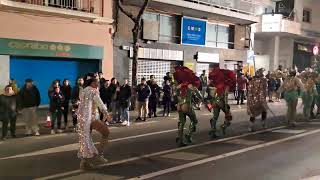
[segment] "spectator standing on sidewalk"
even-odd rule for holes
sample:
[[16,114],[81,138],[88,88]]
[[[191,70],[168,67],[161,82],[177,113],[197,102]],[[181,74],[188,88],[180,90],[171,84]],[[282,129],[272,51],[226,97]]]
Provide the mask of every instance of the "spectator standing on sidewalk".
[[149,86],[147,85],[145,77],[141,79],[141,84],[138,85],[137,89],[138,99],[137,97],[137,101],[138,119],[137,117],[136,121],[142,120],[141,116],[142,117],[143,116],[143,121],[146,121],[146,117],[148,113],[148,101],[151,94],[151,90]]
[[149,86],[151,90],[151,94],[149,98],[149,102],[148,106],[149,110],[149,114],[148,115],[150,119],[152,116],[157,117],[157,109],[158,101],[160,94],[160,88],[157,83],[155,79],[154,79],[152,80],[150,85],[147,86]]
[[124,82],[125,83],[121,86],[119,94],[119,102],[121,110],[121,117],[123,121],[122,125],[130,126],[130,117],[129,110],[131,99],[131,88],[128,83],[128,79],[125,79]]
[[78,119],[76,114],[79,104],[80,100],[79,95],[82,90],[83,90],[84,84],[84,79],[80,77],[77,80],[76,84],[73,90],[72,95],[71,101],[72,103],[72,110],[73,126],[75,132],[77,124],[77,119]]
[[15,79],[10,79],[9,84],[12,88],[14,92],[15,95],[17,95],[19,91],[19,88],[18,87]]
[[165,85],[163,87],[163,100],[162,98],[164,108],[163,112],[163,116],[168,116],[169,118],[170,114],[171,106],[171,101],[173,93],[172,89],[170,85],[170,81],[168,79],[166,82],[165,80]]
[[206,92],[206,91],[208,84],[208,78],[206,74],[206,70],[203,70],[203,71],[199,78],[200,78],[201,86],[202,87],[201,94],[204,99]]
[[244,100],[246,89],[248,83],[248,79],[244,77],[245,76],[241,73],[240,73],[237,79],[238,94],[237,97],[237,104],[238,106],[240,101],[241,105],[245,104],[244,103]]
[[31,79],[27,79],[26,78],[24,87],[21,89],[18,95],[18,107],[23,110],[22,111],[23,118],[26,122],[26,135],[28,136],[32,135],[33,132],[35,136],[39,136],[40,135],[39,131],[38,118],[36,112],[37,109],[40,104],[40,93],[37,87],[33,84],[33,80]]
[[108,110],[111,110],[111,106],[110,108],[111,102],[111,96],[109,92],[108,93],[109,89],[110,81],[108,80],[104,80],[106,81],[102,84],[104,85],[100,87],[100,96],[104,104],[107,106]]
[[110,86],[108,87],[111,97],[111,102],[112,116],[113,118],[112,123],[123,123],[120,120],[120,115],[119,100],[119,96],[120,88],[119,83],[118,83],[116,78],[113,78],[112,77]]
[[72,93],[72,89],[70,85],[70,81],[68,79],[64,79],[63,84],[61,88],[61,91],[64,98],[63,107],[64,126],[66,130],[68,127],[68,120],[69,108],[69,104],[71,99]]
[[65,99],[60,89],[60,87],[55,87],[54,91],[51,96],[50,108],[50,112],[52,115],[51,133],[51,134],[55,134],[55,123],[57,123],[57,131],[58,133],[62,133],[63,131],[61,128],[61,122],[62,116],[64,109],[64,101]]
[[16,137],[15,133],[16,129],[17,109],[17,105],[16,103],[17,101],[15,92],[13,90],[12,86],[9,85],[5,87],[4,94],[0,95],[0,121],[2,121],[2,135],[1,139],[4,140],[5,140],[7,136],[8,128],[9,122],[10,124],[10,129],[11,137],[14,138]]

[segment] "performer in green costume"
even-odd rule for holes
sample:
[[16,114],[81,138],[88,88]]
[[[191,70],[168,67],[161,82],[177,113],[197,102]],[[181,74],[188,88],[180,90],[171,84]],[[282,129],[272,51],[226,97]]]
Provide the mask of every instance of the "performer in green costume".
[[[174,77],[178,85],[176,92],[178,98],[177,109],[179,114],[178,131],[178,136],[176,139],[176,143],[180,146],[184,146],[192,144],[192,136],[196,131],[196,126],[198,122],[195,112],[193,108],[193,97],[196,97],[202,100],[202,96],[198,89],[200,85],[199,78],[195,75],[193,71],[183,66],[176,66],[175,69]],[[190,119],[190,125],[187,131],[188,132],[184,132],[184,127],[186,123],[186,119],[188,116]]]
[[284,98],[286,102],[288,107],[287,114],[287,118],[289,126],[294,127],[296,126],[296,120],[295,122],[296,116],[296,109],[298,102],[299,95],[298,90],[299,88],[303,93],[304,89],[304,86],[301,81],[297,76],[296,78],[296,71],[294,70],[290,70],[289,75],[290,76],[286,77],[284,82],[280,88],[279,87],[278,93],[280,93],[284,92]]
[[218,68],[214,68],[209,74],[210,83],[206,93],[208,93],[207,104],[208,109],[213,112],[213,117],[210,121],[211,129],[209,133],[210,137],[212,138],[216,138],[218,137],[217,132],[217,124],[219,117],[221,111],[225,113],[225,118],[224,122],[221,126],[222,131],[224,135],[225,135],[227,127],[231,126],[232,117],[229,104],[228,103],[228,94],[230,90],[235,87],[236,81],[236,76],[234,72],[227,70]]
[[[196,132],[196,128],[198,121],[194,110],[192,104],[192,100],[193,96],[195,96],[200,99],[202,99],[202,97],[198,89],[191,84],[185,85],[187,84],[180,84],[177,88],[177,92],[178,100],[177,109],[179,114],[178,131],[178,136],[176,141],[179,146],[184,146],[190,144],[192,144],[192,135]],[[186,133],[184,133],[184,127],[186,123],[187,117],[191,118],[190,119],[190,124],[188,129]]]

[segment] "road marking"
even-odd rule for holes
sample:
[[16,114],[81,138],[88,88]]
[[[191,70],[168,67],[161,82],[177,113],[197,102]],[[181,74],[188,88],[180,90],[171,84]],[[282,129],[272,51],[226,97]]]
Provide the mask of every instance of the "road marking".
[[278,129],[280,130],[271,131],[274,132],[279,133],[294,134],[298,134],[306,132],[306,130],[300,130],[286,129]]
[[[281,127],[277,127],[263,130],[249,133],[244,134],[236,136],[220,139],[206,142],[194,145],[184,147],[180,148],[176,148],[162,151],[154,153],[138,156],[126,159],[113,162],[99,166],[99,168],[126,163],[142,159],[147,158],[154,157],[152,156],[157,156],[170,153],[193,148],[203,146],[221,142],[223,142],[235,139],[257,134],[268,132],[287,127],[285,126],[279,126]],[[55,179],[61,177],[68,176],[79,173],[84,172],[85,171],[79,170],[73,170],[75,171],[71,171],[63,173],[51,175],[52,176],[42,177],[34,180],[40,180]]]
[[109,180],[117,180],[125,178],[120,176],[115,176],[106,174],[96,173],[84,173],[86,174],[82,174],[77,176],[65,178],[62,179],[65,180],[76,180],[74,179],[81,180],[100,180],[104,179]]
[[296,135],[286,138],[257,145],[250,147],[227,153],[197,161],[189,163],[174,167],[166,169],[151,173],[140,176],[133,178],[128,179],[131,180],[138,180],[136,179],[142,180],[156,177],[170,173],[182,170],[188,168],[204,164],[221,159],[228,157],[234,156],[240,154],[250,151],[259,149],[263,148],[277,144],[296,139],[306,136],[318,133],[320,132],[320,129],[312,131],[301,134]]
[[228,141],[225,143],[229,143],[233,144],[242,145],[250,146],[259,144],[264,143],[264,141],[256,140],[239,139],[238,139],[236,139],[234,140]]
[[159,157],[163,158],[179,160],[183,160],[190,161],[198,159],[202,159],[203,158],[208,157],[208,155],[202,154],[198,154],[186,152],[177,152],[175,153],[167,154]]
[[[46,149],[32,152],[28,153],[21,154],[13,156],[6,157],[0,158],[0,160],[4,160],[16,158],[22,158],[26,157],[42,155],[49,154],[65,152],[78,150],[79,146],[78,143],[72,143],[74,144],[70,144],[62,146],[51,148]],[[170,129],[172,130],[168,130],[150,133],[143,134],[139,135],[131,136],[109,140],[110,144],[112,142],[117,142],[132,139],[137,139],[137,138],[149,136],[163,134],[177,131],[177,129]],[[98,144],[97,142],[96,144]]]

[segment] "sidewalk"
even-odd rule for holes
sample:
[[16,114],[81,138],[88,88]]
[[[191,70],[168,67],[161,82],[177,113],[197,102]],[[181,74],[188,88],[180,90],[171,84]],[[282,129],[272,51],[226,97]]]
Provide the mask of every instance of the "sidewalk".
[[[45,126],[46,120],[48,109],[49,108],[39,108],[37,112],[39,119],[39,124],[41,128]],[[231,111],[246,111],[246,109],[247,105],[236,105],[237,101],[233,100],[230,100],[229,102],[231,107]],[[25,123],[21,116],[18,116],[17,122],[16,125],[17,129],[20,129],[24,127]],[[136,119],[137,115],[137,111],[135,109],[134,111],[130,111],[130,121],[132,122]],[[158,114],[161,119],[162,115],[162,107],[158,108]],[[208,112],[205,107],[202,107],[201,111],[205,113],[209,113]],[[73,123],[72,122],[71,112],[68,119],[69,123]],[[172,112],[171,115],[176,116],[177,116],[177,112]],[[280,103],[285,106],[285,102],[283,101]],[[2,123],[0,123],[0,128],[2,128]],[[112,126],[116,126],[119,124],[114,124],[116,125],[110,125]],[[273,105],[271,104],[273,103],[269,103],[269,106]],[[63,123],[63,117],[62,119],[62,125]],[[300,107],[299,105],[298,108]],[[279,104],[278,102],[277,104]],[[199,112],[198,110],[197,112]]]

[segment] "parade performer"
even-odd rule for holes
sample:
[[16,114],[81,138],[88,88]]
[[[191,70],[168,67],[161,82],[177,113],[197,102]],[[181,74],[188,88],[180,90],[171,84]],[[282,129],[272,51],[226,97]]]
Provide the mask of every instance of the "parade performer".
[[[179,66],[175,68],[174,78],[179,85],[177,87],[177,92],[178,100],[177,109],[179,114],[178,131],[178,136],[176,139],[176,143],[180,146],[185,146],[191,144],[192,144],[192,135],[196,132],[196,128],[198,121],[195,112],[193,108],[192,101],[193,96],[197,96],[198,98],[202,99],[201,95],[198,89],[200,82],[199,80],[191,70],[183,66]],[[186,119],[187,115],[190,119],[190,125],[188,130],[185,134],[184,132],[184,128],[186,121]]]
[[[93,163],[105,163],[108,161],[103,158],[104,148],[106,145],[108,140],[109,132],[108,126],[103,122],[99,120],[99,110],[103,112],[104,116],[111,120],[110,116],[108,114],[107,107],[105,106],[100,98],[98,89],[99,81],[96,77],[92,77],[87,80],[87,86],[80,94],[80,101],[77,113],[78,121],[78,127],[77,131],[79,136],[79,142],[80,146],[78,156],[81,159],[80,168],[84,170],[94,168]],[[93,142],[91,135],[92,130],[96,130],[101,134],[100,143],[96,148]]]
[[209,77],[210,83],[207,90],[208,93],[207,104],[209,111],[213,111],[213,117],[210,121],[211,126],[211,130],[209,134],[211,138],[215,138],[219,136],[216,133],[217,130],[216,125],[221,111],[225,112],[225,120],[221,127],[223,134],[227,133],[226,132],[227,127],[231,125],[232,117],[229,104],[228,103],[228,95],[229,91],[233,91],[235,89],[236,83],[236,75],[233,71],[218,68],[214,68],[209,74]]
[[304,89],[306,90],[302,93],[303,107],[303,113],[304,117],[308,120],[310,120],[311,116],[311,112],[312,104],[317,96],[317,91],[315,81],[317,77],[317,74],[314,72],[308,71],[304,71],[306,72],[302,72],[299,77],[300,77],[303,84],[304,84]]
[[286,102],[288,107],[287,112],[287,118],[289,126],[294,127],[296,126],[296,120],[295,122],[296,116],[296,109],[298,102],[299,94],[298,90],[300,89],[301,92],[305,91],[304,90],[304,86],[301,81],[297,76],[296,78],[296,71],[294,70],[290,70],[289,75],[290,76],[286,77],[284,82],[280,88],[279,87],[278,93],[280,93],[284,92],[284,98]]
[[261,115],[262,116],[261,120],[263,128],[267,127],[266,126],[267,110],[268,109],[266,97],[267,97],[267,80],[264,76],[264,71],[266,71],[262,68],[257,70],[256,74],[253,78],[249,83],[248,87],[247,108],[247,112],[250,117],[250,120],[249,131],[254,131],[254,124],[257,116]]

